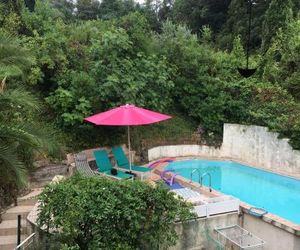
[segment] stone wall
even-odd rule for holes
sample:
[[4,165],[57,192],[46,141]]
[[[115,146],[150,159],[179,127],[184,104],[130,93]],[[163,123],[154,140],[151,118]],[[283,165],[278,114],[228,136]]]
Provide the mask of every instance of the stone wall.
[[42,167],[36,168],[34,172],[31,174],[30,179],[30,188],[35,188],[42,187],[49,183],[53,178],[54,176],[58,175],[67,176],[69,175],[68,170],[68,166],[63,164],[49,164]]
[[220,149],[203,145],[173,145],[169,146],[161,146],[153,148],[148,150],[148,160],[150,161],[166,157],[181,157],[196,156],[200,156],[212,158],[216,158],[220,157],[221,153]]
[[149,161],[166,157],[186,157],[193,156],[206,158],[225,159],[231,159],[253,166],[286,174],[296,177],[300,177],[300,151],[293,150],[289,143],[289,139],[279,139],[277,133],[270,132],[266,127],[256,126],[249,126],[234,124],[224,124],[223,142],[221,148],[217,148],[200,145],[190,145],[162,146],[153,148],[148,151],[148,157]]
[[288,174],[297,176],[300,175],[300,152],[292,149],[288,142],[288,139],[278,139],[278,133],[269,132],[268,128],[259,126],[249,126],[234,124],[224,124],[224,132],[222,148],[222,156],[243,161],[252,165],[279,172],[283,172]]

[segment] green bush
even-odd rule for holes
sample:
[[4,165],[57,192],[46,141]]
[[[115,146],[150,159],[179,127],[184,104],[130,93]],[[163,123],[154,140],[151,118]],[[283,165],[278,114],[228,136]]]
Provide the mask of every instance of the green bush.
[[177,198],[165,188],[161,184],[154,187],[141,181],[116,181],[105,178],[97,177],[85,178],[79,175],[76,175],[60,183],[46,187],[40,197],[40,206],[39,225],[45,225],[49,228],[56,230],[59,241],[69,247],[77,247],[81,249],[153,249],[160,245],[166,247],[175,244],[177,238],[173,223],[177,220],[184,220],[193,215],[190,212],[190,205]]

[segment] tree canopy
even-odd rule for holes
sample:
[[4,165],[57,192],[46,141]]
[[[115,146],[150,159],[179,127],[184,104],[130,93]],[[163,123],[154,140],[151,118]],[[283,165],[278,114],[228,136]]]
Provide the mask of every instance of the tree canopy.
[[[280,89],[279,93],[289,96],[292,104],[297,106],[299,95],[297,90],[299,65],[297,57],[298,53],[299,19],[296,15],[299,4],[292,0],[278,3],[274,0],[253,2],[253,18],[250,60],[250,67],[259,67],[256,75],[247,80],[241,78],[235,69],[245,65],[245,55],[244,50],[247,24],[248,20],[247,9],[249,1],[183,1],[179,0],[147,1],[142,5],[130,0],[98,1],[91,0],[75,1],[68,0],[62,1],[53,0],[45,1],[36,0],[23,2],[7,1],[7,5],[1,7],[2,30],[9,36],[19,36],[18,40],[13,41],[1,53],[7,52],[16,53],[15,45],[24,47],[13,62],[3,56],[3,76],[10,75],[23,82],[29,90],[37,93],[42,99],[52,123],[64,131],[69,139],[83,142],[78,144],[89,144],[89,133],[97,134],[101,137],[109,131],[105,128],[96,130],[82,122],[85,116],[128,102],[160,111],[177,114],[182,117],[189,117],[192,126],[203,125],[207,134],[220,139],[223,122],[236,122],[248,124],[255,120],[257,125],[265,125],[292,138],[297,138],[296,119],[287,119],[296,123],[288,128],[283,128],[273,121],[267,122],[257,118],[260,111],[254,109],[259,88],[263,93],[265,88]],[[285,11],[278,12],[276,7]],[[281,114],[288,117],[292,114]]]

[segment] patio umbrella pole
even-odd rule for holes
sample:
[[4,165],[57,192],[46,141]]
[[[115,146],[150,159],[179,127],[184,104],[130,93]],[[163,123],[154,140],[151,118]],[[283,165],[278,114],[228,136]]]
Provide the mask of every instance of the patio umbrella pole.
[[128,129],[128,141],[129,155],[129,161],[130,173],[132,171],[131,166],[131,152],[130,137],[130,127],[128,126],[127,125]]

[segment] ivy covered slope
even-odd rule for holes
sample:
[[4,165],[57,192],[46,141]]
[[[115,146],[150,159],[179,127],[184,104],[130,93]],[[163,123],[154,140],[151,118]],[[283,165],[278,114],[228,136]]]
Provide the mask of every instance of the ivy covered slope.
[[160,245],[164,249],[175,244],[177,237],[173,223],[177,220],[185,220],[194,216],[190,211],[191,205],[176,197],[160,184],[154,187],[144,182],[136,181],[116,181],[106,178],[96,177],[88,178],[76,175],[58,184],[54,184],[46,187],[40,197],[41,204],[40,209],[39,223],[48,227],[57,232],[52,235],[56,240],[69,249],[155,249]]

